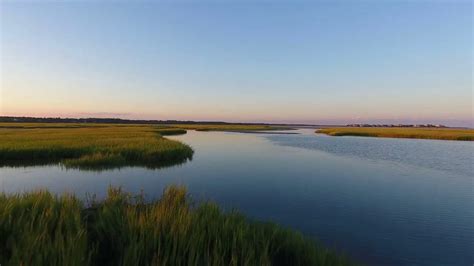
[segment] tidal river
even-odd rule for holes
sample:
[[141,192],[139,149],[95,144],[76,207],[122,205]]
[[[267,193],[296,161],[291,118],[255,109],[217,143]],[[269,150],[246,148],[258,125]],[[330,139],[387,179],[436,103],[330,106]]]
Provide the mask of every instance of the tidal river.
[[394,139],[351,137],[332,137],[314,134],[312,129],[301,129],[294,135],[187,131],[186,135],[170,137],[191,145],[195,151],[193,160],[182,165],[158,170],[139,168],[125,168],[100,172],[63,169],[59,166],[21,167],[17,168],[5,167],[0,168],[0,189],[5,192],[18,192],[41,188],[60,193],[66,191],[85,196],[94,194],[102,198],[109,185],[122,186],[126,191],[138,193],[142,191],[150,198],[159,196],[166,185],[179,184],[187,186],[193,198],[214,200],[227,209],[235,208],[254,219],[269,220],[297,229],[310,236],[316,237],[327,246],[344,252],[358,261],[371,265],[473,265],[474,261],[474,143],[435,140]]

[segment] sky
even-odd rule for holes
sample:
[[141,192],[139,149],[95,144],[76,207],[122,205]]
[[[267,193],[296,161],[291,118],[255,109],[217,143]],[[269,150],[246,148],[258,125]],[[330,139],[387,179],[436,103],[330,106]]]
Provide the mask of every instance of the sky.
[[251,122],[335,124],[358,123],[439,123],[454,126],[473,126],[473,4],[469,1],[354,1],[87,1],[5,1],[0,1],[0,115],[55,117],[118,117],[128,119],[164,119]]

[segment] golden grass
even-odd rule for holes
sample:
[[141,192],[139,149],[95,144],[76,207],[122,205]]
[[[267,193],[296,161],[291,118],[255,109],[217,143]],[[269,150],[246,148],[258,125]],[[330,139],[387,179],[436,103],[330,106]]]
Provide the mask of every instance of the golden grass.
[[60,123],[21,123],[1,122],[0,127],[0,165],[32,165],[54,163],[60,163],[67,167],[74,167],[86,169],[94,169],[127,166],[142,166],[154,168],[180,163],[192,158],[193,151],[190,147],[177,141],[170,140],[162,137],[168,135],[185,134],[187,128],[202,131],[252,131],[281,129],[283,128],[266,125],[222,124],[164,124],[154,125],[132,124]]
[[127,166],[143,166],[153,168],[184,162],[192,157],[193,152],[190,147],[180,142],[163,138],[161,134],[166,135],[186,133],[181,129],[160,128],[146,125],[144,126],[108,125],[88,124],[84,126],[75,124],[23,124],[23,127],[16,128],[8,127],[3,122],[0,126],[0,165],[22,165],[52,163],[60,163],[66,167],[91,168],[101,168]]
[[474,130],[470,129],[435,128],[374,128],[366,127],[368,128],[350,127],[341,127],[339,128],[326,128],[315,131],[317,133],[322,133],[333,136],[352,136],[375,137],[398,138],[434,139],[449,140],[474,141]]
[[130,127],[135,126],[144,126],[142,125],[137,125],[115,124],[111,124],[89,123],[22,123],[4,122],[0,122],[0,129],[8,128],[13,129],[17,128],[18,129],[24,129],[47,128],[73,128],[96,127],[115,127],[126,126]]

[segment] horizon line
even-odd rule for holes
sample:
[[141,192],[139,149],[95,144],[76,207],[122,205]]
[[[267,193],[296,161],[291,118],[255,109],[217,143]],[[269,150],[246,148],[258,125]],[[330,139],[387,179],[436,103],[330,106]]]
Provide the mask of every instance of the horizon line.
[[[22,116],[0,115],[0,119],[35,119],[52,120],[56,119],[63,120],[117,120],[125,122],[152,123],[180,122],[185,123],[202,123],[204,124],[209,123],[213,124],[217,123],[224,124],[249,124],[272,125],[304,126],[338,126],[361,125],[367,124],[368,125],[377,125],[381,126],[385,125],[390,126],[417,125],[441,125],[450,128],[462,128],[473,129],[473,126],[451,126],[438,123],[404,123],[400,122],[396,123],[370,123],[366,122],[356,123],[308,123],[274,122],[233,122],[218,120],[190,120],[168,119],[131,119],[116,117],[80,117],[58,116],[55,117],[51,116]],[[1,122],[25,122],[23,121],[0,121]],[[72,121],[66,123],[73,123]],[[44,122],[48,121],[41,121]]]

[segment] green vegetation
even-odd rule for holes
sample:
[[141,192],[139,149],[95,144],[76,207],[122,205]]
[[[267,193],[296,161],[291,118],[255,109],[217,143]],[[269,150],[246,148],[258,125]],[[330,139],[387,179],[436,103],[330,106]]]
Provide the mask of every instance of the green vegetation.
[[179,135],[186,134],[187,132],[186,130],[177,128],[160,128],[159,127],[158,132],[161,136],[166,136]]
[[376,137],[401,138],[433,139],[451,140],[470,141],[474,141],[474,130],[470,129],[433,128],[376,128],[370,127],[366,128],[352,127],[343,127],[339,128],[328,128],[317,130],[316,133],[322,133],[334,136],[353,136]]
[[[4,122],[0,122],[0,129],[36,129],[43,128],[41,129],[52,128],[58,129],[63,128],[74,128],[97,127],[111,127],[126,126],[131,127],[135,125],[108,124],[104,124],[82,123],[22,123]],[[140,126],[144,126],[142,125],[137,125]]]
[[163,138],[162,135],[171,135],[187,133],[183,129],[162,128],[151,126],[131,125],[113,125],[89,124],[85,125],[75,124],[16,124],[12,128],[12,124],[1,123],[0,128],[0,165],[30,165],[54,163],[60,163],[66,167],[86,169],[100,169],[127,166],[142,166],[152,168],[158,168],[164,166],[181,163],[192,158],[193,150],[188,146],[180,142]]
[[213,203],[208,202],[199,204],[193,203],[188,196],[185,188],[172,186],[165,190],[161,199],[147,203],[142,195],[135,196],[125,193],[120,189],[109,188],[107,199],[100,201],[91,200],[87,205],[73,195],[55,196],[46,191],[41,191],[12,195],[0,194],[0,265],[7,265],[251,265],[350,265],[348,259],[335,253],[294,231],[283,228],[275,224],[250,221],[235,211],[224,213]]
[[126,166],[142,166],[150,168],[157,168],[182,163],[192,158],[193,152],[190,147],[177,141],[166,139],[161,136],[185,134],[187,129],[193,129],[201,131],[250,131],[283,129],[266,125],[220,124],[193,124],[159,125],[125,124],[66,123],[25,123],[3,122],[0,126],[0,165],[19,166],[58,163],[70,168],[93,169],[98,170]]

